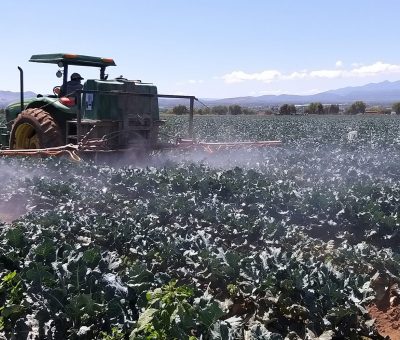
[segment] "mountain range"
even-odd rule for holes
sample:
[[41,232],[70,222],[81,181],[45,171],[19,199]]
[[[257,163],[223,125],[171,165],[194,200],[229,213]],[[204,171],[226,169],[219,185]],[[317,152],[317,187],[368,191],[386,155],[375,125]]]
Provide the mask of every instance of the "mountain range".
[[[292,95],[288,94],[238,97],[219,99],[201,99],[201,101],[210,106],[217,105],[230,105],[237,104],[246,107],[266,106],[288,104],[307,104],[311,102],[320,102],[324,104],[348,104],[358,100],[363,101],[369,105],[380,104],[390,104],[400,101],[400,80],[395,82],[386,81],[375,83],[370,83],[362,86],[348,87],[323,92],[312,95]],[[4,107],[10,103],[19,100],[19,92],[0,91],[0,108]],[[188,100],[172,100],[160,98],[160,107],[168,108],[180,104],[188,104]],[[32,92],[25,92],[25,99],[36,95]]]
[[391,104],[395,102],[400,102],[400,81],[385,81],[378,83],[370,83],[362,86],[348,87],[323,92],[311,95],[292,95],[288,94],[276,95],[266,95],[254,97],[250,96],[212,100],[207,100],[205,103],[213,105],[227,105],[236,104],[244,106],[256,106],[271,105],[292,104],[307,104],[313,102],[320,102],[324,104],[348,104],[357,101],[363,101],[368,104]]
[[[20,93],[18,92],[4,91],[0,91],[0,108],[3,108],[9,104],[13,102],[16,102],[20,100]],[[28,91],[29,92],[24,92],[24,98],[30,98],[36,96],[36,94],[32,92]]]

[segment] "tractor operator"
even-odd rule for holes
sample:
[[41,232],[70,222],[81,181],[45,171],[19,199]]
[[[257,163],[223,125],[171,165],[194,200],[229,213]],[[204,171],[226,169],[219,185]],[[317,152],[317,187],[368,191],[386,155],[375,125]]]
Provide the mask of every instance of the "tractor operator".
[[65,96],[72,96],[76,95],[75,91],[81,90],[83,89],[83,85],[81,84],[81,80],[85,79],[78,73],[72,73],[71,76],[71,80],[66,83],[65,86],[63,84],[60,89],[60,93]]

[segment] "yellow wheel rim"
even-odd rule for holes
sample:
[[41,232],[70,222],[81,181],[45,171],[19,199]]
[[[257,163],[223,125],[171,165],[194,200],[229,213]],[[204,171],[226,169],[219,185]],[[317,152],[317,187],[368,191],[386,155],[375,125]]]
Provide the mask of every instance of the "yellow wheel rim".
[[28,123],[24,123],[19,125],[16,129],[15,134],[14,149],[36,149],[40,148],[40,143],[39,138],[34,127]]

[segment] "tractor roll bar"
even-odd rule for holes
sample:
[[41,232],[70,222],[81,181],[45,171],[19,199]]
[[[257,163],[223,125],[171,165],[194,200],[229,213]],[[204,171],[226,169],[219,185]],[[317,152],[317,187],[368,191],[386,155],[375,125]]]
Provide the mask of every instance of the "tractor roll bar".
[[[189,138],[193,139],[193,127],[194,105],[194,101],[198,100],[195,96],[181,95],[152,94],[144,94],[128,92],[107,91],[91,90],[78,90],[74,92],[78,94],[85,93],[100,93],[114,95],[122,95],[120,94],[127,95],[139,96],[152,97],[163,98],[180,99],[190,99],[189,121],[189,125],[188,132]],[[78,108],[77,117],[77,143],[79,143],[81,139],[81,123],[82,119],[81,108],[81,97],[79,94],[77,97],[77,104]]]

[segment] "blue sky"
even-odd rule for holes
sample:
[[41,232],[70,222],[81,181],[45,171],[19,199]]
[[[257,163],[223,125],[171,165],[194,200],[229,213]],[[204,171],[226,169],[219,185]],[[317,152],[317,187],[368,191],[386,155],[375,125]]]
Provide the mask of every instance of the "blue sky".
[[[24,69],[26,89],[47,94],[60,80],[54,76],[58,68],[54,65],[28,63],[31,54],[64,52],[114,58],[118,67],[109,68],[110,77],[122,75],[130,79],[139,79],[157,84],[160,93],[192,94],[202,98],[215,98],[270,94],[309,94],[342,87],[361,85],[366,83],[400,79],[400,23],[398,19],[400,0],[335,0],[275,0],[200,0],[196,1],[172,0],[112,0],[83,1],[71,0],[64,2],[43,0],[33,1],[2,0],[0,24],[1,39],[0,90],[19,91],[17,65]],[[75,68],[86,78],[97,77],[98,72],[88,68]]]

